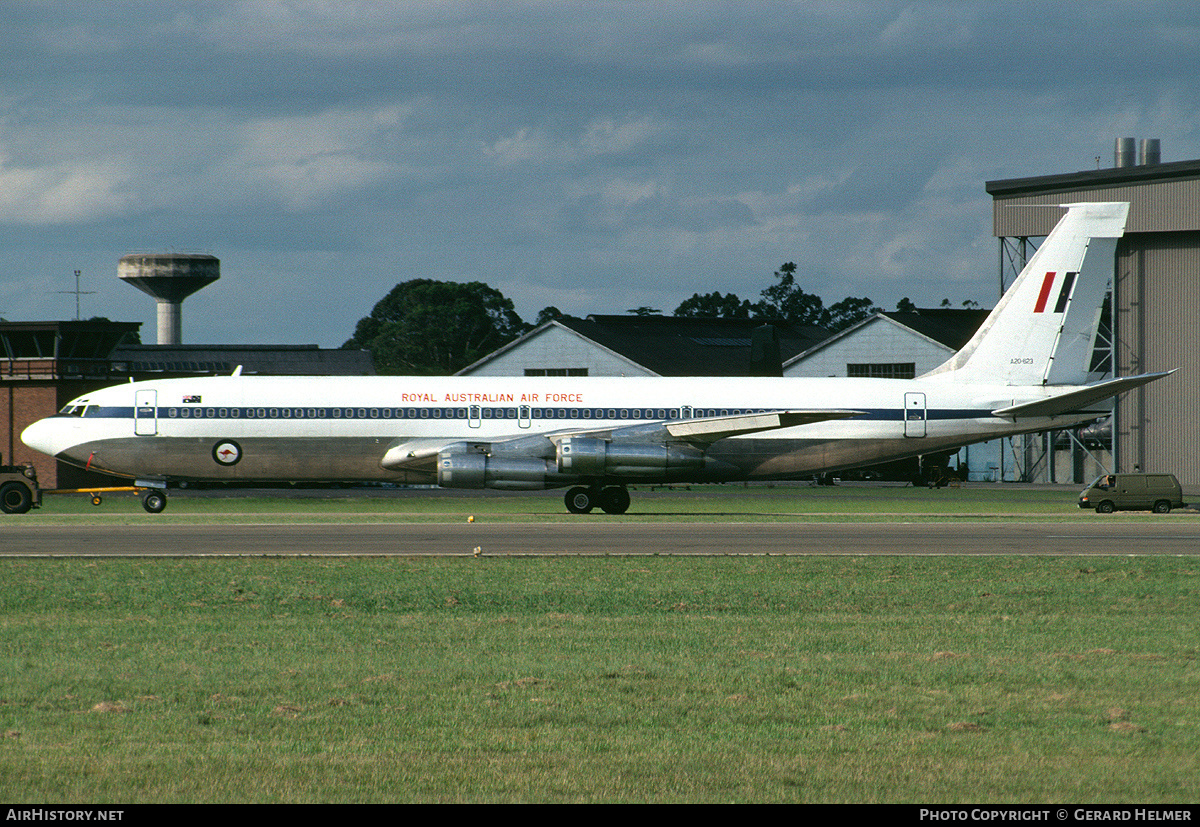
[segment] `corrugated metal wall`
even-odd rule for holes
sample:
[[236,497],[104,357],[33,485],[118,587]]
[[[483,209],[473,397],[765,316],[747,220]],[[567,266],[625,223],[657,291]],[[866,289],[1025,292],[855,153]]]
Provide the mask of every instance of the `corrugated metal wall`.
[[1118,402],[1115,444],[1119,469],[1174,472],[1186,486],[1200,487],[1200,233],[1147,233],[1127,236],[1119,247],[1115,289],[1117,362],[1120,375],[1176,369],[1176,374],[1123,396]]
[[994,202],[994,236],[999,237],[1038,237],[1047,235],[1064,212],[1056,209],[1032,206],[1061,204],[1086,201],[1101,202],[1129,201],[1131,207],[1126,229],[1128,233],[1150,233],[1200,230],[1200,178],[1129,186],[1041,192],[1015,197],[998,198]]

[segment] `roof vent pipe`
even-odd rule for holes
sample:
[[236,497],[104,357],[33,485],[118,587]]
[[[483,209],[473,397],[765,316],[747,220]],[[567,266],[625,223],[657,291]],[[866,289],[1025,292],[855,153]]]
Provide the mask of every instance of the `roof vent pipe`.
[[1114,153],[1114,166],[1117,168],[1124,168],[1136,166],[1136,139],[1130,137],[1128,138],[1119,138],[1115,140]]
[[1151,165],[1156,165],[1161,163],[1161,143],[1160,139],[1142,139],[1140,142],[1138,156],[1138,165],[1142,166]]

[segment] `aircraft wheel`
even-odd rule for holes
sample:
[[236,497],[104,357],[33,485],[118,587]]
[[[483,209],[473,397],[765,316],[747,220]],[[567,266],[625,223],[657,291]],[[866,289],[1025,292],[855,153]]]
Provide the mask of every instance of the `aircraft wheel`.
[[167,498],[165,494],[158,491],[149,491],[143,496],[142,503],[145,510],[150,513],[160,513],[165,509],[167,502]]
[[617,486],[604,488],[601,494],[599,505],[606,514],[624,514],[630,506],[631,499],[627,489]]
[[0,509],[5,513],[14,513],[18,514],[28,512],[32,506],[32,493],[29,487],[20,482],[14,482],[5,483],[0,489]]
[[92,506],[100,506],[102,503],[102,497],[98,494],[93,494],[91,500]]
[[1115,509],[1114,505],[1111,501],[1105,500],[1096,505],[1096,511],[1099,513],[1113,513]]
[[567,509],[572,513],[581,514],[590,513],[596,504],[595,499],[591,490],[585,487],[576,487],[569,490],[565,496],[564,501]]
[[1170,512],[1171,506],[1169,501],[1162,500],[1155,503],[1152,509],[1154,513],[1165,514]]

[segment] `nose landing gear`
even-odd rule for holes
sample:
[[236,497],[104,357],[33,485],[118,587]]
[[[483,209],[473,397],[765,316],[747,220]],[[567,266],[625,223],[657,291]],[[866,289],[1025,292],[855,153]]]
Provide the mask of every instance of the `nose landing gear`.
[[150,513],[161,513],[165,508],[167,503],[167,499],[165,491],[151,489],[145,493],[142,499],[143,508]]

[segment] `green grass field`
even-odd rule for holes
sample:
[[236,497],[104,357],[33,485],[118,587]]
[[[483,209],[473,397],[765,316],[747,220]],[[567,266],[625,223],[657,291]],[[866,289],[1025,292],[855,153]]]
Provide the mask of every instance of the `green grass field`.
[[[706,802],[1193,803],[1200,798],[1200,558],[1114,556],[1110,558],[593,558],[0,560],[0,800],[17,803],[254,802]],[[662,492],[644,498],[646,513],[822,515],[861,508],[867,513],[1010,513],[1083,519],[1068,492],[984,490],[845,489]],[[254,520],[336,519],[369,512],[388,519],[461,519],[465,510],[492,518],[560,520],[558,496],[446,500],[219,500],[177,497],[165,515],[145,515],[133,498],[108,498],[101,510],[59,498],[25,520],[210,520],[255,513]]]

